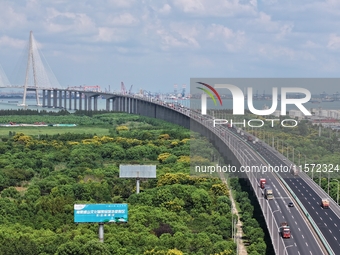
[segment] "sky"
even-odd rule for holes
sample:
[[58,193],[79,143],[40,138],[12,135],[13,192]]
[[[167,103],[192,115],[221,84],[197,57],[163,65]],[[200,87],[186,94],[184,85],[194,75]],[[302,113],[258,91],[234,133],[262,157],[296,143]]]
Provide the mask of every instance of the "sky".
[[99,85],[102,89],[110,87],[111,91],[120,91],[120,85],[123,81],[127,90],[133,85],[132,91],[137,93],[140,89],[156,92],[170,92],[177,84],[177,90],[181,90],[184,84],[189,89],[190,78],[215,78],[224,77],[247,78],[258,77],[291,78],[340,77],[340,0],[301,0],[297,1],[289,0],[167,0],[90,0],[0,0],[0,64],[12,85],[18,77],[24,77],[24,69],[17,66],[26,66],[27,48],[30,30],[32,31],[40,51],[62,87],[86,85]]

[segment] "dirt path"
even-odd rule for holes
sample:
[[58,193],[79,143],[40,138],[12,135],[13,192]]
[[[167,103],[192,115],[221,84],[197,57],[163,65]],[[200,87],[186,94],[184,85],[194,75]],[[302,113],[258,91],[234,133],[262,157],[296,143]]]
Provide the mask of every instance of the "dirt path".
[[222,176],[221,175],[221,179],[224,184],[228,187],[229,191],[229,195],[232,205],[232,213],[237,215],[238,216],[238,221],[236,225],[237,230],[236,234],[237,250],[237,255],[247,255],[247,251],[243,242],[242,236],[243,236],[242,226],[242,222],[239,219],[240,218],[237,210],[236,207],[235,201],[232,195],[232,191],[233,190],[229,189],[226,179]]

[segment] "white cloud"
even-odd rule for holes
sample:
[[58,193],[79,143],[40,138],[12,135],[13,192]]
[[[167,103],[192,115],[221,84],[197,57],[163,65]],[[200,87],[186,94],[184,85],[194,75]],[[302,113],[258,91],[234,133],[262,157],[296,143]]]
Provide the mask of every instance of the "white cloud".
[[107,25],[120,26],[131,26],[135,25],[139,23],[138,19],[133,15],[129,13],[126,12],[118,15],[114,14],[115,15],[110,15],[107,19]]
[[160,12],[158,13],[165,14],[169,14],[170,13],[172,8],[171,7],[169,4],[164,4],[163,7],[158,10]]
[[136,5],[136,1],[134,0],[108,0],[109,5],[116,7],[124,8],[128,8],[134,5],[135,3]]
[[182,11],[186,13],[191,13],[195,15],[208,16],[234,16],[240,14],[254,15],[256,13],[257,5],[257,0],[248,0],[244,1],[234,0],[217,0],[213,1],[207,0],[173,0],[174,5]]
[[199,48],[199,44],[197,40],[197,38],[200,32],[198,28],[197,27],[193,25],[189,25],[184,23],[179,23],[175,22],[177,23],[173,23],[170,25],[171,31],[178,34],[179,38],[180,38],[187,43],[188,46],[196,48]]
[[9,37],[5,35],[5,36],[0,37],[0,47],[14,48],[19,49],[23,48],[26,44],[27,46],[27,41],[17,39]]
[[323,47],[321,45],[310,40],[309,40],[301,46],[304,48],[306,48],[313,49],[319,48]]
[[327,47],[330,49],[335,50],[339,48],[340,48],[340,37],[335,34],[331,34],[329,37],[329,39]]
[[93,41],[98,42],[122,42],[126,40],[127,38],[123,30],[117,28],[105,27],[102,27],[98,28],[98,34],[93,37]]
[[274,31],[278,29],[278,24],[272,21],[271,16],[263,12],[259,12],[257,16],[259,16],[253,21],[250,20],[248,23],[257,27],[257,30],[264,29],[262,30],[269,31]]
[[165,30],[163,29],[159,29],[158,31],[157,29],[157,34],[160,36],[162,44],[161,48],[164,50],[168,50],[169,48],[176,47],[183,47],[187,45],[183,42],[182,42],[170,34]]
[[0,2],[0,27],[2,31],[9,31],[13,29],[18,27],[27,25],[27,22],[26,15],[15,10],[12,6],[9,5],[8,6],[6,2]]
[[257,0],[251,0],[249,1],[250,5],[251,5],[255,7],[257,7]]
[[45,25],[46,29],[51,33],[71,32],[75,34],[87,34],[92,33],[95,28],[95,24],[92,20],[88,15],[84,13],[64,12],[60,12],[52,8],[47,9],[48,13],[48,17],[46,18]]
[[259,55],[267,59],[282,61],[310,61],[315,60],[315,56],[309,52],[279,45],[264,44],[262,45],[255,46],[254,53]]
[[174,0],[174,4],[182,10],[182,11],[187,12],[201,12],[199,13],[206,11],[206,9],[203,3],[203,0]]
[[207,27],[207,39],[219,42],[227,48],[227,50],[232,51],[236,51],[242,49],[245,44],[246,39],[245,37],[245,33],[242,31],[237,31],[235,32],[227,27],[217,24],[212,24],[211,26]]
[[294,26],[291,24],[286,24],[282,26],[281,25],[279,32],[276,36],[277,39],[282,39],[284,38],[291,33]]
[[[55,61],[67,59],[70,63],[76,62],[80,70],[83,59],[87,63],[94,59],[107,66],[103,59],[113,56],[126,63],[133,63],[136,69],[131,71],[144,78],[146,69],[158,68],[165,78],[170,67],[164,64],[164,70],[155,64],[167,59],[166,63],[178,63],[183,58],[189,66],[201,59],[203,63],[211,67],[210,71],[214,71],[218,75],[217,66],[226,66],[225,53],[233,64],[230,75],[234,75],[237,70],[242,74],[242,69],[264,71],[256,75],[266,74],[265,69],[269,67],[274,69],[278,66],[288,66],[287,70],[279,69],[272,72],[279,74],[304,71],[317,70],[318,74],[322,75],[321,63],[326,63],[331,54],[335,56],[331,65],[325,65],[325,72],[333,72],[338,75],[335,67],[340,66],[340,29],[338,16],[340,12],[340,1],[336,0],[304,0],[300,2],[269,0],[208,0],[98,0],[94,1],[66,0],[41,1],[37,0],[18,1],[0,0],[0,57],[8,56],[11,48],[16,52],[27,44],[29,31],[33,30],[39,42],[44,45],[44,54],[55,57]],[[9,68],[11,59],[1,59]],[[154,60],[147,63],[144,59],[151,55]],[[176,72],[185,73],[180,67]],[[201,69],[198,65],[192,70]],[[83,78],[85,71],[79,76]],[[64,67],[63,61],[60,68]]]

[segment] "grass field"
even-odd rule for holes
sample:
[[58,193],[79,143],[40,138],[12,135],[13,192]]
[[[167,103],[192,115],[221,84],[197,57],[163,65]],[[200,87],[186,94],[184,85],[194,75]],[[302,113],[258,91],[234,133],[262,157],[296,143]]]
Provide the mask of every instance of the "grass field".
[[43,134],[54,135],[52,134],[75,133],[80,133],[95,134],[100,136],[109,134],[109,130],[110,129],[96,126],[85,127],[87,126],[65,127],[52,127],[48,126],[46,127],[0,127],[0,136],[4,137],[9,135],[9,132],[24,133],[25,135],[29,135],[36,136]]

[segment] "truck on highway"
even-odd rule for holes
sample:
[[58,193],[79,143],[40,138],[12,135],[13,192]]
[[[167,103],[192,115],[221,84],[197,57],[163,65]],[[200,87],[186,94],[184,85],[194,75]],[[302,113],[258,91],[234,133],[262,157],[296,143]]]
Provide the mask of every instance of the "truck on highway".
[[273,188],[272,190],[271,186],[267,185],[265,185],[265,189],[264,194],[266,199],[268,200],[273,199]]
[[328,209],[329,207],[329,200],[327,198],[323,198],[321,201],[321,205],[324,209]]
[[299,169],[295,166],[297,165],[293,165],[292,170],[292,171],[294,175],[294,176],[298,176]]
[[261,178],[259,182],[261,189],[264,189],[264,187],[266,183],[266,179],[265,178]]
[[291,234],[290,229],[290,227],[287,222],[282,222],[280,228],[280,230],[282,238],[290,238]]

